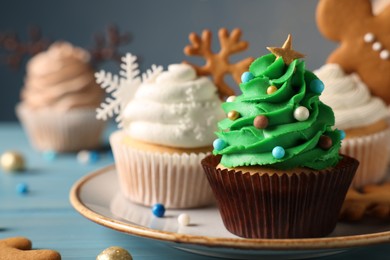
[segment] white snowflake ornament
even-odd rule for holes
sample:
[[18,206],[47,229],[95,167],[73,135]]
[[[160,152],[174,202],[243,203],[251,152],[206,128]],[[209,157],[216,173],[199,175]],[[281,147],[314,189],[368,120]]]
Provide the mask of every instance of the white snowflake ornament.
[[116,114],[116,122],[118,123],[118,127],[123,127],[122,114],[127,104],[134,96],[139,86],[144,82],[152,81],[162,72],[163,68],[160,66],[153,65],[151,69],[147,70],[141,77],[139,76],[140,72],[138,68],[139,66],[134,55],[127,53],[122,59],[121,69],[118,76],[106,71],[102,70],[96,73],[95,74],[96,82],[112,97],[107,97],[104,102],[101,103],[100,107],[96,109],[96,118],[102,120],[107,120],[107,118],[112,117]]

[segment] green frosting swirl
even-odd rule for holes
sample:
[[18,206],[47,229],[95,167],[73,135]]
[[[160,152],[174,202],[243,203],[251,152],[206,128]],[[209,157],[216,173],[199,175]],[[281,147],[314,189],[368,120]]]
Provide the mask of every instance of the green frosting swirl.
[[[219,130],[216,134],[227,146],[219,150],[214,149],[213,153],[222,155],[221,164],[228,167],[259,165],[281,169],[289,169],[297,167],[306,167],[319,170],[336,165],[340,159],[339,151],[341,140],[339,130],[331,130],[334,123],[334,116],[333,111],[319,100],[319,93],[314,93],[309,87],[312,80],[318,79],[312,72],[305,70],[305,62],[297,59],[287,66],[281,58],[276,59],[273,53],[257,58],[251,65],[249,71],[253,74],[254,78],[247,82],[239,84],[243,93],[232,102],[226,102],[221,105],[226,114],[230,111],[237,111],[241,117],[235,120],[227,118],[218,123]],[[294,110],[300,106],[304,106],[309,110],[310,114],[309,118],[302,122],[294,118]],[[258,129],[253,124],[254,118],[259,115],[265,115],[268,119],[268,126],[264,129]],[[285,156],[277,160],[272,154],[272,149],[278,145],[285,149]],[[322,135],[329,137],[332,141],[331,147],[323,148],[318,144]],[[267,94],[267,88],[272,85],[279,89],[271,94]]]

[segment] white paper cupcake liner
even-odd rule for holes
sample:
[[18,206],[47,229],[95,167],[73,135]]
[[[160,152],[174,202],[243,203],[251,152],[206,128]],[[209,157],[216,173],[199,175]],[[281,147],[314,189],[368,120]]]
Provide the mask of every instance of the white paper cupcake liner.
[[340,152],[355,158],[360,162],[360,164],[353,181],[351,187],[360,188],[369,184],[376,184],[384,180],[386,176],[390,157],[390,129],[388,129],[374,134],[356,138],[344,139],[341,146]]
[[41,151],[72,152],[87,149],[97,149],[101,144],[101,138],[105,126],[105,122],[96,119],[96,111],[92,108],[86,108],[72,109],[66,112],[58,112],[50,109],[38,110],[32,110],[20,103],[16,108],[16,112],[19,119],[28,136],[33,147]]
[[206,177],[201,166],[200,162],[207,154],[203,153],[195,154],[196,153],[171,154],[140,150],[124,143],[123,139],[126,134],[121,131],[116,131],[110,137],[110,142],[113,152],[120,185],[122,193],[127,199],[145,206],[150,206],[156,203],[161,203],[167,208],[194,208],[209,205],[214,202],[214,198]]

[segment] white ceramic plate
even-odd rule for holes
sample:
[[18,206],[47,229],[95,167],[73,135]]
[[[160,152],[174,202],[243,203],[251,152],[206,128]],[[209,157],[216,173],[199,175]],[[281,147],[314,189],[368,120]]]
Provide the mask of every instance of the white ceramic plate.
[[[70,198],[73,207],[85,217],[99,224],[124,233],[158,240],[168,243],[173,247],[199,254],[237,259],[255,259],[261,257],[265,259],[301,259],[334,254],[360,246],[364,246],[388,242],[390,238],[390,223],[378,223],[373,220],[368,220],[362,223],[356,224],[339,223],[333,233],[329,237],[309,239],[246,239],[240,238],[228,232],[224,227],[218,211],[216,207],[187,210],[167,210],[163,218],[154,217],[149,207],[145,207],[129,202],[121,196],[114,166],[112,165],[94,172],[80,179],[71,189]],[[180,226],[177,221],[177,216],[182,213],[190,214],[191,226]]]

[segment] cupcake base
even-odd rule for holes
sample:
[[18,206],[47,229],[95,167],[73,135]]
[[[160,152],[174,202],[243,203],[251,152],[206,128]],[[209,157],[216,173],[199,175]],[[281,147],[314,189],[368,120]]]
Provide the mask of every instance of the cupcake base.
[[356,159],[344,156],[337,166],[320,171],[300,172],[287,171],[283,173],[263,172],[252,173],[225,169],[216,168],[220,161],[220,156],[211,155],[202,160],[203,167],[211,187],[217,200],[217,204],[225,227],[232,233],[238,236],[248,238],[301,238],[322,237],[331,233],[335,228],[340,210],[346,194],[359,163]]
[[214,198],[206,177],[199,162],[208,154],[204,153],[177,153],[161,152],[138,145],[130,145],[127,139],[127,134],[123,131],[116,131],[110,137],[110,143],[113,150],[121,191],[126,198],[133,202],[146,206],[151,206],[156,203],[164,204],[165,208],[195,208],[209,205],[215,202]]
[[47,109],[32,110],[20,103],[16,108],[16,112],[19,119],[28,136],[31,143],[34,148],[41,151],[74,152],[86,149],[97,149],[101,144],[101,137],[105,127],[105,122],[96,119],[96,111],[92,108],[78,108],[72,109],[66,112],[60,112]]

